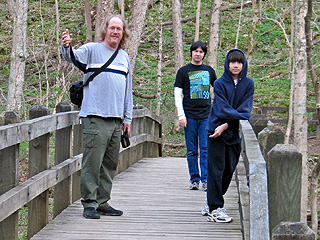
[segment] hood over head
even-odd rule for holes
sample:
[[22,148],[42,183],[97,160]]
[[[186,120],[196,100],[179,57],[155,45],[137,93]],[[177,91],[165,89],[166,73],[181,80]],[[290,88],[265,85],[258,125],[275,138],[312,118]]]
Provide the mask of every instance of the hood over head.
[[239,80],[244,79],[246,78],[248,70],[248,66],[247,59],[245,53],[240,49],[235,49],[237,48],[229,50],[226,56],[224,66],[224,71],[223,75],[225,75],[229,80],[229,78],[233,79],[232,76],[232,74],[229,69],[228,58],[229,54],[234,51],[238,51],[242,53],[244,57],[244,61],[242,70],[240,74]]

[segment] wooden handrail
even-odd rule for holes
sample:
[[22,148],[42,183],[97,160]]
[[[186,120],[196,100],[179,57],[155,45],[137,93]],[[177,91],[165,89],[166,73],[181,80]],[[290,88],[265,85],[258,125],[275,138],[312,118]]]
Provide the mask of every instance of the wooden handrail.
[[78,111],[69,111],[71,112],[58,113],[53,115],[49,115],[30,120],[20,123],[11,124],[2,126],[0,126],[0,150],[11,146],[17,144],[24,142],[30,141],[38,137],[51,132],[73,125],[79,124]]
[[[12,187],[12,182],[3,189],[8,189],[0,195],[0,227],[5,227],[9,224],[2,224],[11,216],[15,215],[18,210],[26,205],[35,201],[37,197],[51,188],[57,186],[66,179],[72,177],[74,181],[69,181],[72,185],[72,189],[80,187],[73,184],[79,185],[79,173],[81,169],[82,153],[79,152],[79,146],[82,146],[81,139],[79,132],[80,121],[79,120],[78,111],[68,111],[36,118],[23,122],[0,126],[0,158],[5,153],[15,151],[14,157],[19,155],[19,144],[25,142],[37,144],[38,139],[45,135],[66,129],[74,126],[74,134],[78,137],[73,137],[75,152],[80,154],[62,161],[53,166],[49,169],[44,170],[26,180],[22,183]],[[134,163],[145,157],[150,157],[161,156],[162,136],[162,125],[160,117],[145,108],[133,110],[132,129],[130,139],[131,145],[127,148],[120,148],[119,163],[117,173],[121,172]],[[13,233],[9,230],[4,233],[6,239],[19,233]],[[32,235],[39,230],[39,226],[32,226]],[[18,169],[18,161],[9,161],[15,164],[14,169]],[[68,200],[71,204],[70,194],[67,194],[66,199],[62,199],[62,201]],[[0,159],[2,164],[6,164],[5,159]],[[40,143],[39,146],[32,145],[32,147],[44,147]],[[72,191],[72,201],[76,200]],[[40,159],[36,161],[47,161],[47,159]],[[16,176],[17,172],[15,171],[11,173]],[[18,221],[10,219],[11,223]],[[12,235],[6,236],[7,232]],[[76,198],[80,197],[76,194]]]
[[241,120],[240,123],[241,127],[242,143],[242,154],[241,154],[244,164],[247,178],[248,182],[249,202],[249,232],[250,239],[268,240],[270,239],[269,226],[268,193],[267,180],[267,172],[266,163],[264,159],[260,150],[259,144],[255,134],[248,120]]

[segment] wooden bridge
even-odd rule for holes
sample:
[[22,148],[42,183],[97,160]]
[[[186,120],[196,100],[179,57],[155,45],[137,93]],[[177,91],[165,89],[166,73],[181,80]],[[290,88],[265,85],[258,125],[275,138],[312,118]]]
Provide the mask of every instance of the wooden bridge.
[[[124,211],[124,215],[120,217],[111,217],[103,216],[98,220],[89,220],[82,217],[83,209],[79,201],[80,197],[79,186],[81,165],[82,131],[77,111],[71,111],[70,104],[60,104],[57,108],[57,114],[50,115],[46,109],[37,107],[30,111],[30,120],[20,123],[11,112],[6,115],[6,125],[0,127],[0,240],[18,239],[18,211],[26,205],[28,209],[28,239],[186,239],[269,239],[268,191],[267,187],[266,164],[263,158],[255,135],[248,121],[241,121],[243,140],[243,153],[231,186],[226,196],[226,206],[229,214],[234,217],[233,223],[225,224],[207,222],[201,211],[205,203],[205,191],[189,191],[188,186],[188,172],[185,158],[162,158],[162,132],[160,118],[146,109],[135,109],[132,123],[131,146],[126,149],[121,149],[118,168],[111,196],[111,205]],[[29,179],[22,183],[18,183],[19,143],[29,142]],[[49,150],[54,147],[54,164],[49,157]],[[48,215],[52,212],[52,221],[48,221]],[[49,211],[49,205],[53,207],[53,211]]]
[[229,239],[241,240],[242,236],[240,219],[237,188],[234,181],[226,197],[226,208],[228,208],[228,213],[234,217],[234,221],[229,224],[218,224],[206,221],[206,217],[201,215],[201,211],[205,203],[206,195],[204,191],[189,191],[187,163],[185,158],[145,158],[118,175],[115,178],[110,204],[116,208],[119,208],[125,212],[122,217],[103,216],[98,220],[89,220],[82,217],[83,208],[79,200],[66,209],[31,239],[33,240],[62,239],[142,239]]

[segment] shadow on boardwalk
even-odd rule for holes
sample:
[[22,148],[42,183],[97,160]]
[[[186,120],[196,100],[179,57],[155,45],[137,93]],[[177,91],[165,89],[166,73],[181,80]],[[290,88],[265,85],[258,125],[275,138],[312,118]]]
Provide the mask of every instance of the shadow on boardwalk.
[[98,220],[89,220],[82,217],[83,208],[79,200],[70,206],[52,221],[43,229],[31,239],[36,240],[44,239],[75,240],[85,239],[89,240],[98,239],[153,239],[235,239],[240,240],[242,237],[240,219],[238,208],[238,194],[235,182],[233,181],[225,197],[225,206],[228,210],[228,214],[234,217],[233,223],[217,223],[207,222],[205,217],[201,216],[201,211],[205,203],[206,195],[205,191],[190,191],[188,181],[189,177],[186,160],[185,158],[150,158],[148,159],[143,159],[115,177],[110,203],[113,207],[118,208],[124,211],[123,217],[115,217],[103,216]]

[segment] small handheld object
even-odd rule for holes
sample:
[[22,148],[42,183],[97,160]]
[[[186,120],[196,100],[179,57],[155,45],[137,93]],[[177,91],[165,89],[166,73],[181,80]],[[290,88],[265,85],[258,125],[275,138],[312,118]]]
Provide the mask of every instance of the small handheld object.
[[123,148],[126,148],[130,146],[130,142],[129,137],[127,131],[127,130],[123,132],[121,136],[121,144]]

